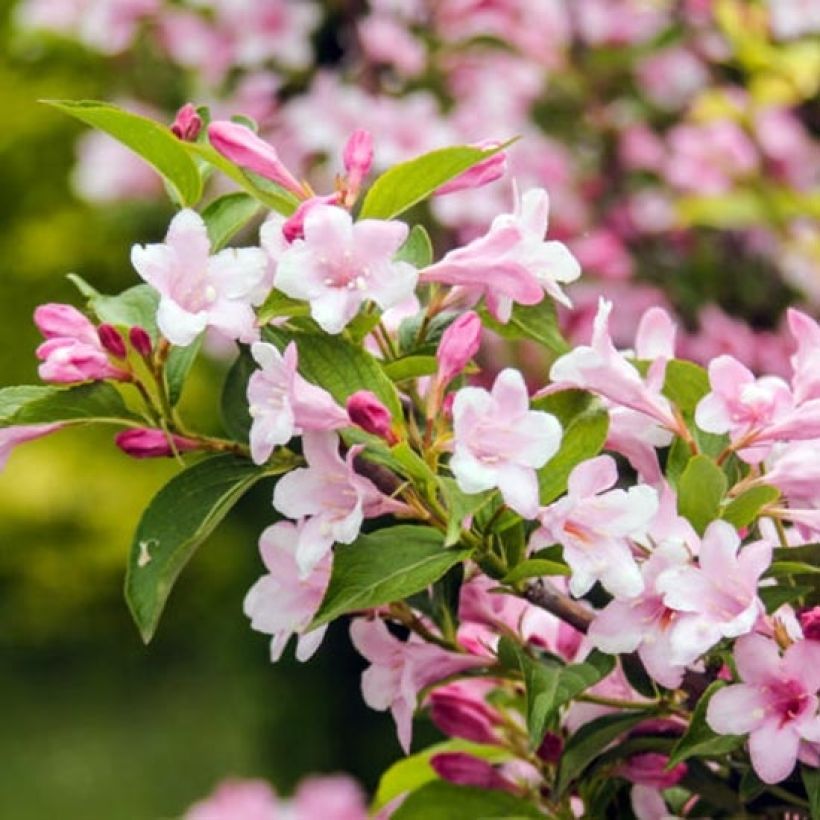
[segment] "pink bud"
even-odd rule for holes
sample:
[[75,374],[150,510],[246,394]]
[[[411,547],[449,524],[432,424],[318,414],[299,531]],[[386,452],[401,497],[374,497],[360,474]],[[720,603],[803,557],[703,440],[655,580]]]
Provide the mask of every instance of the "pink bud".
[[382,438],[393,444],[397,439],[391,428],[392,417],[389,411],[371,391],[362,390],[353,394],[348,398],[346,407],[349,417],[352,422],[366,431]]
[[170,128],[173,134],[181,140],[193,142],[197,139],[203,124],[202,119],[197,112],[193,104],[188,103],[178,110],[175,119]]
[[222,155],[239,166],[268,179],[297,195],[301,200],[305,194],[302,185],[297,181],[280,160],[274,147],[260,138],[244,125],[228,121],[215,121],[208,126],[208,135],[212,146]]
[[132,346],[137,353],[144,358],[150,357],[152,353],[152,343],[149,334],[141,326],[132,326],[129,331],[129,339]]
[[441,778],[458,785],[472,786],[487,789],[498,789],[512,792],[516,791],[515,786],[509,781],[502,777],[492,765],[485,761],[462,752],[434,754],[430,759],[430,765]]
[[340,203],[341,197],[340,193],[336,192],[332,194],[324,196],[315,196],[308,199],[301,203],[293,214],[282,224],[282,232],[286,240],[290,242],[304,237],[304,221],[307,215],[312,209],[318,205],[336,205]]
[[493,729],[499,718],[487,705],[477,698],[452,687],[445,687],[431,693],[429,700],[431,707],[430,716],[434,724],[445,734],[479,743],[490,744],[499,742]]
[[362,182],[371,170],[373,159],[373,139],[371,133],[363,129],[358,129],[349,137],[343,152],[343,161],[347,173],[348,187],[357,192]]
[[[478,188],[497,180],[505,174],[507,169],[507,152],[501,151],[483,160],[441,186],[435,191],[436,195],[444,195],[463,190]],[[498,146],[497,142],[485,141],[475,145],[474,147],[484,149],[491,149]]]
[[481,320],[475,312],[469,311],[459,316],[443,333],[436,355],[439,366],[438,381],[441,386],[445,386],[462,371],[479,349],[482,329]]
[[558,762],[563,751],[563,741],[560,736],[552,732],[547,732],[536,753],[540,759],[547,763],[554,764]]
[[799,619],[801,627],[803,631],[804,638],[811,640],[820,640],[820,607],[816,606],[804,611],[799,614]]
[[42,334],[47,339],[65,337],[93,343],[97,339],[95,328],[87,317],[71,305],[50,303],[36,307],[34,314],[34,322]]
[[[133,428],[118,433],[115,438],[115,444],[125,453],[135,458],[170,457],[176,452],[184,452],[196,450],[200,448],[199,442],[180,436],[168,434],[162,430],[149,428]],[[174,447],[171,446],[172,439]]]
[[647,752],[630,757],[619,769],[619,773],[625,778],[635,784],[661,789],[667,789],[677,784],[685,775],[687,771],[686,763],[680,763],[669,770],[665,769],[669,761],[668,755],[655,752]]
[[109,324],[101,324],[97,329],[98,338],[104,349],[109,353],[116,358],[123,359],[127,356],[127,351],[124,340],[117,329],[113,326]]
[[452,420],[452,409],[455,398],[455,393],[451,392],[445,396],[441,404],[441,412],[447,421]]

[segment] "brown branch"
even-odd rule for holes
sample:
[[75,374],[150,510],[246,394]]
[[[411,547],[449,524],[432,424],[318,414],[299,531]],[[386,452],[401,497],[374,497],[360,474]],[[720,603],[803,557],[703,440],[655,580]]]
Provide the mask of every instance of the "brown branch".
[[527,601],[555,615],[582,633],[586,633],[594,617],[593,613],[588,610],[585,606],[562,593],[550,582],[544,579],[539,579],[528,584],[522,594]]

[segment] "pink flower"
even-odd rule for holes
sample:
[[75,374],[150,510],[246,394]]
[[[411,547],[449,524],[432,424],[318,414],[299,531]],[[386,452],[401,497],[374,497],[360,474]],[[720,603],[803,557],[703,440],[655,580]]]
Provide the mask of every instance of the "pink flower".
[[13,449],[19,445],[45,436],[61,428],[62,424],[57,423],[53,424],[17,425],[0,429],[0,471],[3,470]]
[[279,480],[274,491],[273,504],[278,511],[289,518],[300,520],[303,525],[299,527],[295,554],[301,577],[305,578],[328,552],[334,542],[347,544],[353,542],[359,533],[363,519],[401,506],[382,495],[371,481],[355,473],[353,462],[361,447],[350,448],[343,462],[338,452],[339,440],[335,433],[306,432],[303,437],[303,450],[308,466],[291,471]]
[[554,416],[544,412],[529,410],[529,398],[523,378],[517,370],[507,369],[499,374],[490,392],[478,387],[462,388],[456,395],[453,407],[454,429],[454,452],[449,464],[461,490],[467,493],[477,493],[497,486],[507,504],[524,517],[534,517],[538,507],[538,483],[536,469],[544,465],[558,450],[562,433],[560,424]]
[[665,153],[665,149],[661,140],[652,129],[643,124],[636,124],[628,127],[621,133],[618,148],[620,161],[630,170],[644,170],[655,171],[662,165]]
[[[290,804],[293,813],[292,820],[367,820],[368,812],[365,794],[357,782],[347,775],[338,775],[311,776],[301,781]],[[246,820],[238,817],[234,820]]]
[[122,431],[115,436],[115,443],[118,448],[131,457],[138,458],[171,457],[178,453],[193,451],[201,448],[200,442],[182,436],[170,434],[163,430],[148,428],[133,428]]
[[296,195],[300,199],[304,198],[305,192],[302,186],[280,160],[274,147],[259,137],[249,127],[230,121],[215,121],[208,126],[208,137],[211,144],[218,152],[237,165],[270,180]]
[[37,349],[37,356],[42,362],[38,370],[41,380],[58,383],[73,383],[91,380],[114,379],[126,379],[130,377],[128,372],[111,364],[108,353],[101,342],[97,329],[82,313],[70,305],[58,304],[45,304],[37,307],[34,314],[34,321],[46,340]]
[[747,635],[736,642],[734,652],[735,663],[742,683],[727,686],[713,695],[707,707],[707,723],[718,734],[749,734],[749,749],[753,768],[763,782],[771,784],[784,780],[791,772],[795,764],[801,740],[820,742],[820,719],[817,715],[818,705],[817,691],[820,686],[820,643],[813,641],[799,641],[791,645],[781,658],[776,642],[758,635]]
[[318,648],[327,630],[325,626],[303,634],[319,607],[329,582],[332,562],[330,554],[325,554],[306,576],[301,575],[296,559],[296,550],[301,542],[304,523],[296,524],[286,521],[281,521],[267,528],[260,537],[260,551],[268,573],[260,578],[248,592],[243,603],[244,612],[250,618],[252,629],[272,635],[270,653],[272,663],[279,660],[290,637],[295,634],[299,637],[295,656],[301,661],[307,661]]
[[343,199],[339,192],[334,192],[333,194],[321,196],[313,196],[303,201],[289,218],[282,222],[276,215],[272,215],[266,222],[262,234],[262,244],[275,261],[288,247],[281,242],[281,238],[273,239],[269,233],[274,227],[278,229],[281,221],[281,233],[287,243],[292,243],[295,239],[304,239],[304,222],[308,213],[319,205],[339,205]]
[[394,262],[392,258],[407,236],[407,225],[396,221],[364,220],[354,223],[350,214],[342,208],[320,204],[310,210],[304,219],[304,239],[298,239],[279,257],[274,286],[290,297],[309,301],[313,318],[327,333],[338,334],[356,314],[364,300],[371,299],[384,310],[399,304],[414,292],[418,276],[416,269],[407,262]]
[[570,242],[570,247],[584,270],[607,279],[621,280],[631,278],[633,271],[633,260],[626,247],[615,232],[607,229],[596,229]]
[[820,640],[820,607],[816,606],[804,611],[799,614],[799,623],[806,640]]
[[399,741],[405,752],[409,751],[412,729],[412,719],[417,703],[417,693],[430,684],[454,674],[482,665],[485,661],[477,657],[449,652],[433,644],[424,643],[413,638],[403,642],[393,636],[381,620],[368,620],[359,618],[351,623],[351,638],[355,648],[372,664],[362,675],[362,692],[366,704],[372,708],[381,711],[389,708],[396,723]]
[[677,784],[687,772],[687,767],[685,763],[680,763],[667,770],[667,766],[670,756],[656,752],[647,752],[631,756],[619,769],[619,773],[628,780],[633,783],[658,789],[667,789]]
[[788,327],[798,347],[790,360],[793,372],[792,383],[795,401],[800,403],[820,397],[820,325],[808,315],[791,307],[787,312]]
[[488,762],[464,752],[446,752],[433,755],[430,759],[430,765],[442,779],[459,785],[488,789],[502,790],[516,793],[517,789],[514,784],[505,778]]
[[652,102],[662,109],[671,110],[682,108],[709,82],[709,72],[703,62],[688,49],[678,46],[657,50],[639,61],[636,68],[636,76],[641,88]]
[[186,812],[183,820],[248,820],[277,820],[281,817],[279,803],[275,793],[264,780],[226,780],[220,784],[208,798],[193,805]]
[[160,301],[157,317],[158,326],[166,338],[176,345],[187,346],[207,327],[212,327],[230,338],[250,343],[258,338],[252,304],[259,304],[267,294],[265,286],[268,264],[267,255],[259,248],[226,249],[211,257],[206,224],[194,210],[184,209],[175,215],[169,227],[165,243],[133,247],[131,257],[133,265],[141,277],[160,293]]
[[675,626],[673,651],[670,656],[671,663],[690,663],[722,638],[734,638],[751,631],[764,610],[757,593],[759,579],[771,563],[771,545],[764,540],[740,548],[740,539],[735,529],[725,521],[714,521],[707,528],[701,543],[697,566],[683,565],[669,568],[657,578],[656,589],[662,594],[665,606],[673,610],[696,614],[695,618],[685,617]]
[[533,534],[530,545],[537,547],[557,542],[562,544],[564,558],[572,571],[569,587],[574,596],[583,596],[598,579],[607,590],[617,598],[632,598],[643,592],[644,582],[633,556],[630,540],[643,538],[658,508],[658,492],[647,485],[635,485],[628,490],[617,489],[604,492],[616,484],[618,477],[615,461],[609,456],[600,456],[577,465],[569,476],[567,496],[540,511],[538,517],[542,527]]
[[291,342],[282,355],[271,343],[257,342],[251,346],[252,355],[261,368],[253,372],[248,382],[247,394],[251,419],[250,442],[252,458],[259,465],[268,460],[275,446],[282,445],[305,430],[324,431],[346,426],[350,423],[346,413],[325,390],[307,381],[297,372],[298,352],[295,343]]
[[424,69],[426,61],[425,47],[403,26],[387,15],[378,13],[368,15],[357,24],[357,32],[363,51],[369,60],[376,63],[393,66],[399,74],[405,77],[414,77]]
[[423,281],[441,282],[464,287],[474,302],[484,295],[489,312],[500,322],[509,320],[514,303],[529,305],[540,303],[545,292],[558,302],[569,306],[570,302],[557,283],[572,282],[580,276],[580,266],[564,244],[556,241],[544,241],[548,220],[549,200],[545,190],[533,189],[524,194],[514,214],[504,214],[495,218],[488,233],[465,246],[449,252],[440,261],[425,269],[420,276]]

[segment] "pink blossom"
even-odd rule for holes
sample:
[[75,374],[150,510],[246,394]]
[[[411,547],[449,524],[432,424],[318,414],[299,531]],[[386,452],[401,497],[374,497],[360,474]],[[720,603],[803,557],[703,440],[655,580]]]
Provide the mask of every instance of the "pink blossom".
[[818,705],[817,691],[820,686],[820,643],[813,641],[799,641],[790,645],[781,658],[776,642],[758,635],[749,635],[737,640],[734,650],[735,663],[742,682],[728,686],[713,695],[707,707],[707,721],[712,729],[719,734],[749,734],[749,749],[753,768],[763,782],[771,784],[782,781],[791,773],[796,761],[801,740],[820,742],[820,719],[817,715]]
[[200,215],[188,208],[177,212],[170,224],[165,243],[132,247],[131,262],[143,279],[160,293],[157,323],[164,336],[175,345],[187,346],[207,327],[212,327],[232,339],[251,342],[259,338],[252,304],[260,304],[267,294],[265,284],[268,268],[267,255],[260,248],[226,249],[211,257],[206,226]]
[[268,251],[272,259],[277,260],[283,251],[287,249],[287,245],[282,243],[281,238],[272,239],[268,233],[275,228],[279,228],[284,239],[288,243],[292,243],[295,239],[304,239],[304,220],[308,213],[318,205],[339,205],[343,199],[338,191],[332,194],[321,196],[313,196],[303,201],[289,218],[282,222],[277,215],[272,215],[264,224],[261,233],[263,247]]
[[677,820],[676,816],[670,814],[660,789],[640,784],[636,784],[631,788],[630,801],[636,820]]
[[799,403],[820,397],[820,325],[808,315],[794,308],[790,308],[787,312],[788,327],[797,347],[790,361],[793,372],[792,383],[795,401]]
[[480,319],[474,311],[467,311],[459,316],[443,333],[436,353],[438,368],[437,382],[441,387],[445,386],[461,372],[478,351],[481,341],[482,325]]
[[449,252],[440,261],[425,269],[421,276],[422,281],[439,282],[464,287],[472,303],[484,295],[489,312],[499,321],[508,322],[514,303],[527,305],[536,304],[542,300],[544,292],[557,301],[568,306],[570,302],[558,284],[572,282],[580,276],[580,266],[564,244],[556,241],[544,241],[548,220],[549,200],[545,190],[534,189],[525,193],[514,213],[497,216],[486,234],[464,246]]
[[674,663],[689,663],[723,638],[735,638],[751,631],[764,609],[757,593],[758,581],[771,562],[772,548],[768,541],[759,541],[740,548],[740,539],[735,529],[726,522],[718,520],[708,525],[701,543],[697,565],[672,566],[656,579],[656,589],[662,594],[664,605],[672,610],[696,614],[695,618],[683,617],[674,629],[675,641],[670,659]]
[[619,769],[619,773],[628,780],[633,783],[660,789],[670,788],[678,783],[688,771],[685,763],[679,763],[668,770],[669,756],[658,752],[647,752],[631,756]]
[[630,126],[621,133],[618,148],[620,161],[630,170],[643,171],[641,170],[656,171],[662,166],[665,155],[665,148],[663,143],[656,133],[646,125],[638,123]]
[[606,229],[598,229],[590,232],[572,241],[569,246],[583,269],[607,279],[627,279],[633,274],[633,263],[632,258],[625,246],[614,232]]
[[19,445],[45,436],[61,428],[63,424],[50,424],[16,425],[0,429],[0,471],[3,470],[13,449]]
[[280,809],[276,794],[266,782],[261,780],[227,780],[218,785],[209,797],[191,806],[184,815],[184,820],[248,820],[281,820]]
[[115,437],[115,443],[118,448],[131,457],[138,458],[172,457],[178,453],[195,451],[201,448],[201,442],[182,436],[171,434],[162,429],[142,428],[131,428],[118,433]]
[[774,485],[787,497],[791,505],[797,507],[811,507],[820,506],[820,440],[809,440],[774,446],[766,462],[766,472],[754,482]]
[[620,45],[642,42],[649,39],[666,27],[669,21],[669,12],[662,6],[644,3],[640,0],[576,0],[576,23],[581,37],[590,45]]
[[251,346],[252,355],[260,368],[252,373],[248,382],[247,394],[252,422],[250,433],[251,455],[258,465],[268,460],[275,446],[286,444],[292,437],[306,430],[319,431],[336,429],[350,424],[347,415],[327,391],[305,380],[297,371],[298,353],[295,343],[290,342],[282,355],[271,343],[257,342]]
[[459,785],[488,789],[502,790],[517,793],[515,785],[502,776],[495,767],[485,760],[463,752],[445,752],[433,755],[430,759],[430,765],[442,779]]
[[414,292],[418,276],[416,269],[407,262],[394,262],[392,257],[405,240],[408,230],[406,224],[395,221],[364,220],[354,223],[350,214],[341,208],[319,204],[310,210],[304,219],[304,239],[298,239],[279,257],[275,281],[276,287],[290,297],[309,301],[313,318],[327,333],[338,334],[356,314],[364,300],[371,299],[384,310],[400,303]]
[[70,305],[56,304],[44,304],[36,308],[34,315],[35,324],[46,339],[37,349],[37,356],[42,362],[38,370],[41,380],[59,383],[71,383],[92,380],[115,379],[129,379],[129,372],[111,364],[108,353],[102,344],[96,327],[81,313]]
[[417,703],[417,695],[420,690],[438,680],[483,664],[485,660],[467,655],[461,655],[412,638],[404,642],[392,636],[382,620],[368,620],[359,618],[351,623],[351,638],[355,648],[372,664],[362,675],[362,691],[365,703],[372,708],[381,711],[389,708],[396,723],[399,741],[405,752],[409,751],[412,729],[412,719]]
[[454,429],[454,452],[449,464],[461,490],[467,493],[476,493],[498,486],[506,503],[522,516],[533,518],[538,509],[538,483],[536,469],[542,467],[558,450],[562,433],[560,425],[555,417],[547,413],[529,410],[529,398],[523,378],[518,370],[506,369],[499,374],[490,392],[478,387],[466,387],[457,392],[453,407]]
[[820,641],[820,607],[816,606],[804,611],[799,614],[799,623],[804,637],[808,640]]
[[285,516],[302,521],[303,526],[299,527],[295,556],[302,577],[306,577],[328,552],[334,542],[347,544],[353,542],[358,535],[364,518],[392,511],[401,506],[382,495],[371,481],[355,472],[353,462],[361,447],[352,447],[343,461],[339,455],[339,438],[334,432],[305,432],[303,439],[303,450],[308,466],[296,469],[280,478],[275,488],[273,500],[274,507]]
[[304,633],[318,609],[330,579],[331,555],[326,553],[305,577],[301,575],[296,558],[296,551],[303,539],[304,523],[294,524],[285,520],[266,528],[260,538],[260,551],[268,573],[260,578],[247,593],[243,606],[245,614],[250,618],[252,629],[272,635],[270,653],[272,663],[279,660],[290,637],[295,634],[298,638],[296,656],[299,661],[307,661],[318,648],[326,631],[326,626]]
[[672,46],[652,53],[638,62],[636,69],[636,77],[641,88],[652,102],[662,109],[673,110],[682,108],[709,82],[709,73],[703,62],[688,49],[678,46]]
[[658,508],[657,490],[645,485],[632,486],[629,490],[611,489],[618,481],[617,466],[610,456],[600,456],[577,465],[569,476],[567,496],[541,510],[538,517],[542,527],[534,533],[530,543],[533,548],[557,542],[562,544],[564,558],[572,571],[569,589],[577,597],[584,595],[598,579],[608,591],[618,598],[632,598],[643,592],[644,582],[633,556],[630,540],[643,538]]
[[375,63],[392,66],[402,77],[414,77],[424,69],[426,62],[426,52],[422,43],[417,39],[402,25],[388,15],[378,13],[367,16],[357,24],[357,31],[360,43],[367,59]]
[[[312,776],[301,781],[290,803],[290,807],[293,813],[292,820],[356,820],[367,820],[368,812],[365,795],[360,785],[349,776],[341,774],[334,775]],[[234,820],[246,820],[238,817]]]
[[767,0],[770,17],[770,22],[773,33],[778,39],[790,39],[809,34],[820,32],[820,3],[816,0]]

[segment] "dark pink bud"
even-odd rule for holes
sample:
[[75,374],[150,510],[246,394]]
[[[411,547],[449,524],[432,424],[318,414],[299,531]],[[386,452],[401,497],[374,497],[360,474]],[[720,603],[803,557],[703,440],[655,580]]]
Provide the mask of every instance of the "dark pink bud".
[[[458,191],[481,187],[498,179],[506,173],[507,163],[506,153],[501,151],[481,161],[453,179],[436,189],[436,195],[444,195]],[[485,141],[473,147],[484,149],[491,149],[498,146],[497,142]]]
[[201,448],[199,442],[180,436],[168,434],[163,430],[148,428],[135,428],[123,431],[116,435],[115,444],[125,453],[135,458],[171,457],[177,452],[187,452]]
[[129,339],[132,346],[137,353],[144,358],[150,357],[152,353],[152,343],[149,334],[141,327],[137,325],[130,328],[129,333]]
[[109,324],[102,324],[97,329],[97,333],[101,344],[106,351],[116,358],[121,359],[126,358],[127,352],[125,343],[119,331],[113,326]]
[[435,725],[445,734],[479,743],[490,744],[499,742],[493,727],[498,721],[498,717],[485,703],[475,697],[451,688],[431,692],[429,700],[431,707],[430,716]]
[[554,764],[558,762],[563,751],[563,741],[560,736],[552,732],[547,732],[543,740],[536,753],[540,759],[547,763]]
[[504,778],[492,765],[485,761],[462,752],[436,754],[430,758],[430,765],[441,778],[458,785],[472,786],[487,789],[498,789],[513,792],[517,791],[514,784]]
[[443,400],[441,406],[441,412],[446,420],[452,420],[452,409],[455,398],[455,393],[451,392],[446,395]]
[[353,394],[348,398],[346,407],[350,420],[359,427],[392,443],[396,442],[396,437],[391,428],[392,417],[389,411],[371,391],[362,390]]
[[817,606],[799,613],[799,620],[803,632],[804,638],[811,640],[820,640],[820,607]]
[[686,763],[680,763],[668,770],[665,768],[670,759],[667,755],[655,752],[647,752],[630,757],[620,768],[619,773],[632,783],[659,789],[669,788],[677,784],[685,775],[687,771]]
[[208,135],[212,146],[222,155],[237,165],[270,180],[293,193],[301,199],[306,195],[303,188],[281,161],[274,147],[256,135],[252,130],[241,124],[229,121],[215,121],[208,126]]
[[196,140],[202,127],[202,120],[193,104],[188,103],[178,110],[175,119],[170,128],[173,134],[181,140],[192,142]]
[[304,237],[304,222],[307,215],[310,211],[318,205],[336,205],[340,203],[341,199],[340,193],[336,192],[329,195],[312,197],[301,203],[293,214],[282,224],[282,232],[286,240],[290,242]]
[[436,355],[439,367],[438,382],[443,387],[462,371],[479,349],[482,329],[481,320],[475,312],[469,311],[459,316],[443,333]]
[[373,160],[373,139],[371,133],[363,129],[358,129],[351,135],[346,144],[343,153],[343,160],[347,174],[348,186],[356,192],[371,169]]

